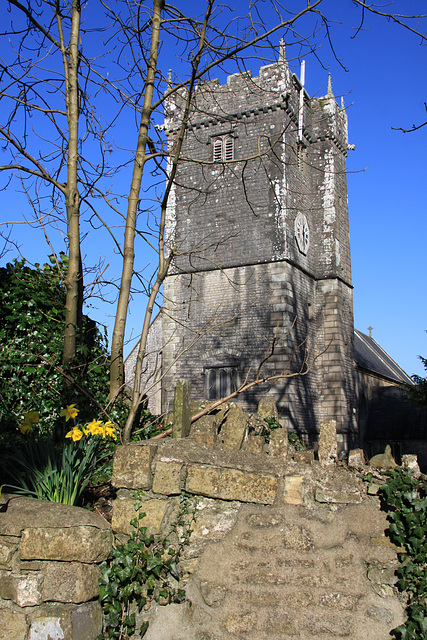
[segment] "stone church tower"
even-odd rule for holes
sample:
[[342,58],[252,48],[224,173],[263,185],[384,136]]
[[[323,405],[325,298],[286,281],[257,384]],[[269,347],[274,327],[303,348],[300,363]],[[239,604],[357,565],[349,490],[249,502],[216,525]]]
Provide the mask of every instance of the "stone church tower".
[[[335,418],[342,447],[357,445],[354,427],[355,400],[353,354],[353,313],[346,175],[346,158],[348,151],[346,111],[336,103],[330,82],[326,97],[310,98],[297,77],[291,73],[283,55],[277,63],[261,68],[257,78],[249,72],[230,76],[224,86],[216,79],[198,87],[183,149],[183,157],[169,203],[166,239],[177,247],[179,254],[164,284],[162,410],[171,408],[176,379],[185,378],[191,380],[193,399],[214,399],[232,391],[235,386],[254,376],[275,333],[282,339],[261,371],[267,375],[304,371],[304,358],[317,359],[313,368],[305,375],[280,379],[274,384],[257,385],[237,399],[246,409],[255,410],[258,398],[267,393],[273,397],[289,428],[314,440],[320,422]],[[177,98],[169,106],[165,124],[170,146],[179,127],[182,105]]]

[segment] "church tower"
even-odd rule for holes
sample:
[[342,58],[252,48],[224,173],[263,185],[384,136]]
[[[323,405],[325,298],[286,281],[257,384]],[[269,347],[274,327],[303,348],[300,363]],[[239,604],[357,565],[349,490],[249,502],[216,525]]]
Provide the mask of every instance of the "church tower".
[[[261,371],[269,376],[300,371],[306,356],[311,369],[306,375],[278,379],[275,383],[256,386],[236,399],[244,408],[255,411],[258,398],[268,393],[276,400],[280,415],[287,420],[287,427],[314,440],[320,423],[335,418],[342,448],[356,444],[353,416],[355,404],[353,353],[353,315],[346,172],[348,145],[346,112],[335,101],[330,80],[326,97],[312,99],[303,88],[304,79],[291,74],[283,55],[277,63],[261,68],[257,78],[247,72],[230,76],[224,86],[217,79],[198,86],[183,148],[182,159],[169,203],[166,239],[177,247],[178,254],[173,267],[164,284],[162,405],[165,412],[171,407],[176,380],[183,377],[191,381],[193,398],[215,399],[227,394],[255,373],[275,335],[282,338]],[[171,146],[179,126],[182,106],[179,97],[169,104],[165,125]]]

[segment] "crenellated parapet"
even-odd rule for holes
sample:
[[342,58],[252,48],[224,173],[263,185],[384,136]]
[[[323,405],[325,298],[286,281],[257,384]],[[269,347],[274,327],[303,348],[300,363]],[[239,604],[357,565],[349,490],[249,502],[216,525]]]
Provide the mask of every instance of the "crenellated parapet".
[[[270,112],[285,111],[296,132],[298,127],[300,92],[304,91],[303,124],[303,137],[306,143],[312,144],[329,138],[346,157],[348,148],[347,129],[347,118],[344,107],[338,105],[331,91],[324,97],[310,97],[296,75],[291,72],[285,59],[261,68],[257,77],[249,71],[229,75],[224,85],[216,78],[198,85],[192,101],[192,109],[187,130],[207,130],[218,125],[224,125],[224,131],[229,127],[240,122],[244,122]],[[165,130],[171,137],[179,129],[186,96],[185,89],[181,89],[167,100],[165,112]]]

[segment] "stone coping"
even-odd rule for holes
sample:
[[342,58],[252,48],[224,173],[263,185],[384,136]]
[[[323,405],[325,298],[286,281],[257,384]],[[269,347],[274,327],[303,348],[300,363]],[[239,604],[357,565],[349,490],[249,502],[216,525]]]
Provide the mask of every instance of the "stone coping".
[[20,536],[22,531],[31,527],[44,528],[66,528],[80,526],[89,526],[101,529],[110,529],[109,525],[101,516],[81,507],[72,506],[46,501],[41,501],[35,498],[31,498],[14,494],[3,494],[0,499],[0,507],[7,504],[7,509],[0,516],[0,535],[7,535]]

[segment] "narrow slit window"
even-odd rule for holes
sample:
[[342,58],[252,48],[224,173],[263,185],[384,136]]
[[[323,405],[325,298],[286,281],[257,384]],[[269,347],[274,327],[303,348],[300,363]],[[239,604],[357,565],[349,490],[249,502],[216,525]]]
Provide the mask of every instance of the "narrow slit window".
[[306,149],[302,144],[298,144],[297,149],[297,163],[299,171],[304,174],[306,173]]

